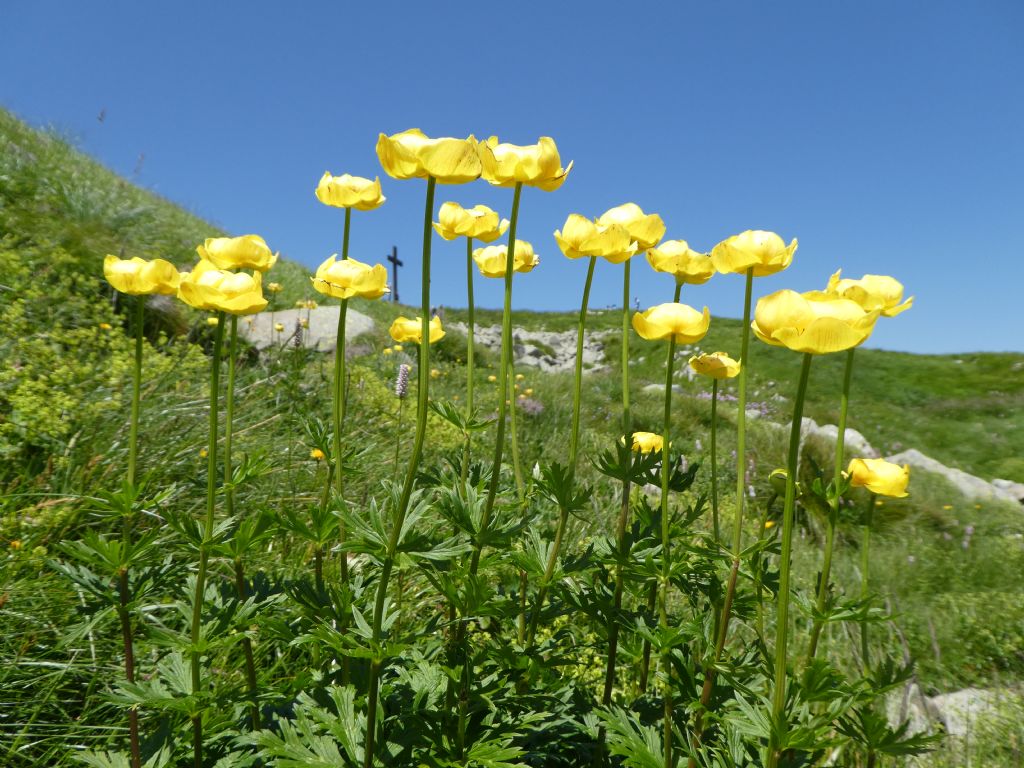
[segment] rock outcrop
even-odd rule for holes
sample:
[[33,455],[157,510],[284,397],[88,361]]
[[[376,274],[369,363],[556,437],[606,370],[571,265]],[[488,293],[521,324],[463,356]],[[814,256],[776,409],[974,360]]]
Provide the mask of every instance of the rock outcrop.
[[[264,312],[239,319],[238,327],[240,336],[259,349],[264,349],[273,345],[285,345],[293,342],[300,333],[303,347],[329,353],[335,349],[340,308],[337,304],[309,310],[303,309],[290,309],[273,312]],[[372,318],[349,307],[346,316],[346,339],[350,340],[373,330],[376,325]],[[308,320],[308,328],[302,328],[299,323],[303,320]],[[280,332],[274,330],[275,323],[284,327]]]

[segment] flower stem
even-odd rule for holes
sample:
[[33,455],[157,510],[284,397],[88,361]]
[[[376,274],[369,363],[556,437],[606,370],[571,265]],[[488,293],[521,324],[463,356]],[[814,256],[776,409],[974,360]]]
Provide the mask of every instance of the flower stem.
[[[508,396],[508,362],[512,355],[511,305],[515,242],[518,216],[522,187],[522,183],[517,183],[514,190],[509,232],[504,289],[504,305],[502,325],[502,345],[501,349],[502,371],[499,380],[498,413],[494,456],[486,501],[480,523],[480,532],[484,533],[488,529],[496,498],[503,453],[506,410],[506,400]],[[473,577],[477,573],[481,554],[482,544],[478,538],[473,544],[469,573]],[[460,628],[460,639],[464,634],[464,628]]]
[[[861,528],[861,598],[862,604],[866,604],[869,594],[869,553],[870,535],[873,513],[876,502],[876,494],[871,494],[869,498],[868,507],[865,514],[864,523]],[[868,621],[861,621],[860,625],[862,666],[865,671],[869,668]]]
[[776,636],[772,712],[773,726],[770,732],[768,752],[768,768],[776,768],[781,757],[777,738],[779,723],[784,714],[787,682],[787,650],[791,560],[796,485],[802,416],[810,369],[813,355],[805,352],[793,412],[787,464],[787,476],[784,506],[780,564],[780,578],[777,607]]
[[[191,627],[191,680],[193,697],[199,699],[201,684],[201,655],[199,647],[203,603],[210,542],[213,535],[216,506],[216,486],[220,368],[224,331],[224,312],[218,312],[211,363],[209,423],[207,465],[207,496],[203,535],[200,545]],[[192,717],[193,731],[193,751],[195,768],[202,768],[203,762],[202,710],[197,700],[193,705],[199,707]]]
[[[467,422],[473,417],[474,397],[474,352],[475,312],[473,286],[473,237],[467,237],[467,260],[466,264],[467,286],[468,319],[467,328],[467,350],[466,354],[467,370],[466,403],[466,416]],[[466,492],[466,486],[471,456],[471,434],[467,431],[461,470],[461,481],[464,497]]]
[[839,490],[843,475],[845,440],[849,395],[855,348],[850,348],[847,353],[841,396],[839,420],[835,452],[834,481],[834,493],[827,521],[826,540],[821,573],[818,588],[816,606],[817,617],[813,622],[807,655],[807,665],[814,660],[823,625],[821,616],[824,612],[827,599],[835,537],[841,499]]
[[[347,403],[346,390],[346,325],[348,305],[348,299],[344,298],[340,300],[338,324],[336,335],[332,412],[333,458],[333,476],[335,496],[335,503],[340,508],[344,501],[344,477],[342,455],[342,431]],[[351,217],[351,208],[346,206],[345,211],[341,260],[348,260]],[[349,585],[349,568],[347,552],[343,549],[340,555],[339,567],[342,587],[347,590]],[[348,684],[350,677],[349,657],[345,656],[341,659],[342,683]],[[346,526],[343,518],[339,522],[339,538],[343,544],[346,539]],[[344,632],[347,624],[344,618],[338,631]],[[328,487],[332,481],[332,474],[329,470],[327,477]]]
[[140,407],[141,380],[143,348],[143,335],[145,296],[141,295],[136,297],[134,322],[135,344],[135,354],[133,372],[133,383],[129,430],[127,481],[129,485],[134,487],[136,479],[138,447],[138,427]]
[[[569,454],[569,470],[575,472],[578,450],[581,404],[583,352],[585,327],[590,293],[597,257],[590,256],[578,323],[575,370],[572,427]],[[525,643],[528,648],[532,646],[539,618],[556,565],[569,515],[568,509],[561,508],[551,551],[546,565],[544,577],[540,586]]]
[[[669,625],[667,605],[671,579],[671,571],[669,493],[670,465],[669,456],[670,446],[672,389],[675,357],[675,337],[669,339],[666,367],[666,377],[663,422],[663,434],[661,480],[661,506],[662,560],[661,589],[659,603],[659,622],[665,638],[668,633]],[[671,648],[662,649],[663,740],[665,768],[671,768],[675,763],[673,756],[673,711],[671,669]],[[678,303],[682,284],[677,284],[674,301]]]
[[[134,493],[136,479],[138,447],[138,429],[140,406],[145,295],[138,295],[135,301],[135,312],[133,321],[135,338],[135,352],[133,368],[131,407],[130,411],[127,483]],[[126,560],[119,571],[119,602],[118,613],[121,625],[126,679],[131,683],[135,683],[133,630],[129,608],[131,598],[128,574],[128,564]],[[141,768],[137,709],[131,708],[128,713],[131,768]],[[133,523],[133,512],[129,511],[122,518],[122,551],[127,555],[130,549]]]
[[[234,500],[232,454],[234,401],[234,389],[236,372],[237,338],[237,316],[232,314],[230,318],[228,348],[227,384],[225,395],[225,421],[223,471],[223,480],[225,492],[225,513],[230,518],[234,513]],[[224,318],[219,321],[223,322]]]
[[[674,374],[675,350],[675,341],[673,337],[669,342],[666,364],[667,375],[666,382],[663,446],[663,467],[668,467],[668,458],[667,447],[670,428],[670,419],[672,378]],[[644,639],[639,686],[641,691],[645,693],[649,674],[651,651],[651,645],[650,640]],[[656,606],[659,592],[657,583],[654,583],[648,595],[648,611],[653,612]],[[682,283],[676,283],[673,302],[678,303],[681,295]],[[663,485],[663,494],[664,506],[662,511],[663,517],[667,512],[667,485]],[[667,483],[667,474],[663,471],[663,480]]]
[[[740,369],[737,385],[737,466],[736,517],[734,523],[732,550],[733,557],[723,603],[717,624],[718,630],[711,663],[705,666],[705,677],[701,692],[700,707],[695,715],[694,736],[695,748],[699,746],[703,730],[703,716],[708,707],[714,688],[715,666],[721,658],[727,639],[732,607],[740,564],[744,502],[745,456],[746,392],[753,271],[748,269],[745,276],[745,290],[741,340]],[[688,762],[689,768],[695,768],[696,762],[692,756]],[[718,399],[713,398],[713,407]]]
[[[117,611],[120,619],[124,655],[125,675],[129,683],[135,683],[133,638],[131,620],[129,611],[130,591],[127,565],[120,567],[119,574],[119,602]],[[138,725],[138,712],[133,706],[128,712],[131,761],[132,768],[140,768],[141,764]]]
[[[632,463],[632,427],[629,391],[629,354],[628,350],[629,328],[629,303],[630,259],[624,263],[623,284],[621,372],[622,380],[623,428],[627,462]],[[621,610],[623,593],[623,575],[621,563],[615,566],[615,582],[612,611],[608,618],[608,654],[602,698],[602,704],[606,706],[610,704],[615,678],[615,669],[618,646],[619,624],[619,614]],[[622,499],[617,525],[616,538],[619,555],[624,554],[626,534],[629,522],[630,500],[630,478],[627,470],[623,480]]]
[[713,529],[715,544],[721,543],[718,503],[717,460],[717,420],[718,379],[713,379],[712,386],[711,421],[710,453],[711,473],[711,493]]
[[383,659],[378,658],[382,624],[389,580],[392,571],[422,452],[427,422],[429,390],[430,311],[430,267],[432,223],[436,179],[430,176],[427,181],[422,264],[422,308],[417,401],[417,425],[408,470],[394,518],[379,577],[372,621],[372,643],[375,656],[370,663],[367,700],[367,724],[364,755],[364,768],[371,768],[374,760],[380,675]]

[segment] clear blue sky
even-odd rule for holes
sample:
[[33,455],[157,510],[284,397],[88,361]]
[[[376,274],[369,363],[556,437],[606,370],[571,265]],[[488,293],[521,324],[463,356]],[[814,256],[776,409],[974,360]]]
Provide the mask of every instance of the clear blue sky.
[[[340,247],[342,214],[318,204],[312,192],[323,170],[374,177],[381,172],[374,151],[377,134],[419,126],[429,135],[492,135],[521,144],[549,134],[576,169],[559,192],[525,191],[519,232],[543,256],[540,268],[516,280],[516,306],[567,310],[578,306],[586,265],[563,258],[551,235],[571,211],[593,216],[628,200],[665,217],[669,238],[684,238],[701,251],[746,228],[772,229],[801,243],[790,270],[755,282],[755,297],[787,286],[801,291],[823,286],[831,272],[893,274],[917,297],[914,310],[879,324],[870,346],[924,352],[1024,349],[1020,294],[1024,265],[1024,3],[1014,0],[979,2],[605,2],[424,3],[262,2],[89,3],[7,0],[0,9],[0,102],[34,124],[54,125],[106,164],[130,177],[143,153],[139,182],[237,234],[260,232],[274,248],[311,267]],[[400,280],[403,301],[416,301],[424,183],[383,178],[387,203],[375,212],[355,212],[351,255],[378,261],[396,244],[407,266]],[[434,238],[434,303],[464,306],[464,245]],[[684,300],[736,318],[741,312],[741,278],[718,275],[705,286],[684,289]],[[479,183],[439,189],[437,202],[488,203],[507,214],[511,193]],[[672,281],[637,261],[633,292],[644,306],[671,299]],[[601,263],[592,300],[597,307],[621,300],[621,269]],[[500,306],[500,282],[477,279],[479,303]]]

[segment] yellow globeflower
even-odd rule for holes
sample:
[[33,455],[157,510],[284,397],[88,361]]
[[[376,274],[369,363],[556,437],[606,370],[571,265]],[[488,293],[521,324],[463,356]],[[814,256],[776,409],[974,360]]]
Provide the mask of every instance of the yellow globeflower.
[[[654,452],[659,452],[663,450],[663,436],[655,433],[639,431],[632,433],[632,451],[647,454]],[[620,444],[624,443],[624,438],[621,438]]]
[[326,171],[318,183],[315,193],[318,200],[326,205],[343,208],[355,208],[359,210],[373,210],[383,204],[386,199],[382,194],[379,176],[372,181],[366,178],[353,176],[346,174],[336,177]]
[[[400,315],[392,324],[389,330],[391,337],[398,342],[409,342],[420,343],[422,339],[422,318],[410,319]],[[435,316],[431,320],[429,324],[430,329],[429,336],[430,343],[434,343],[440,340],[445,334],[439,317]]]
[[723,379],[732,378],[738,375],[741,367],[741,363],[731,358],[724,351],[697,355],[690,357],[688,362],[692,370],[699,374],[705,375],[715,379]]
[[149,261],[136,257],[124,260],[112,255],[106,255],[104,262],[104,277],[119,292],[131,295],[141,295],[158,294],[171,295],[177,292],[179,274],[174,265],[164,259],[156,259]]
[[215,327],[219,325],[219,318],[216,316],[211,316],[206,319],[207,325],[211,327]]
[[275,282],[271,282],[267,284],[266,289],[267,292],[276,294],[282,291],[284,287],[279,283]]
[[907,489],[909,481],[909,465],[901,466],[882,459],[868,459],[854,458],[850,463],[847,471],[852,487],[864,487],[874,494],[896,498],[902,498],[908,496]]
[[336,260],[336,253],[322,263],[317,270],[315,277],[311,278],[314,289],[323,294],[341,299],[348,299],[356,296],[368,299],[376,299],[388,292],[386,268],[379,264],[372,266],[353,259]]
[[497,377],[494,375],[489,375],[487,378],[488,382],[493,383],[497,381]]
[[655,271],[672,274],[679,284],[702,284],[707,282],[716,271],[710,256],[691,249],[685,240],[669,240],[648,251],[646,256],[649,263]]
[[745,274],[748,269],[752,269],[753,277],[759,277],[774,274],[788,267],[799,242],[795,237],[787,247],[779,235],[773,232],[757,230],[748,230],[740,234],[728,238],[714,247],[711,254],[712,261],[718,272]]
[[653,340],[672,339],[679,343],[690,343],[698,341],[704,337],[708,330],[710,322],[710,314],[706,305],[701,313],[686,304],[669,302],[655,306],[642,313],[638,312],[633,315],[632,324],[635,331],[644,339]]
[[382,354],[386,356],[389,355],[393,354],[393,351],[391,347],[386,347],[382,350]]
[[376,148],[377,155],[386,173],[396,179],[424,178],[433,177],[441,184],[457,184],[470,182],[481,176],[481,162],[478,152],[476,139],[471,135],[465,139],[449,138],[430,139],[419,130],[414,128],[390,136],[380,133]]
[[[501,278],[505,276],[508,253],[507,245],[502,244],[475,249],[473,253],[473,258],[483,276],[494,278]],[[535,254],[531,243],[516,239],[513,270],[524,273],[529,272],[539,264],[539,256]]]
[[608,210],[597,219],[597,226],[608,226],[616,223],[626,228],[630,236],[637,243],[637,252],[644,252],[657,245],[665,233],[666,227],[661,217],[657,214],[645,214],[641,208],[634,203],[626,203]]
[[634,255],[638,247],[626,227],[619,224],[600,225],[578,214],[573,213],[569,215],[561,230],[556,230],[554,236],[563,254],[567,257],[573,259],[592,256],[602,257],[613,263],[622,263]]
[[563,169],[556,143],[549,137],[541,137],[537,144],[523,146],[500,142],[495,135],[478,145],[482,167],[482,177],[494,186],[512,187],[519,183],[540,188],[545,191],[554,191],[562,185],[572,169],[573,162]]
[[201,260],[191,272],[181,273],[178,291],[178,297],[189,305],[201,310],[222,311],[238,315],[254,314],[261,311],[267,306],[268,300],[263,297],[261,287],[261,273],[257,271],[251,275],[244,272],[236,273],[217,269],[210,261]]
[[831,277],[826,288],[826,292],[854,301],[867,311],[878,310],[886,317],[893,317],[910,308],[913,303],[913,297],[903,301],[904,287],[900,282],[889,276],[873,275],[865,275],[859,280],[841,279],[841,270],[835,272]]
[[275,263],[279,255],[271,251],[261,236],[255,235],[245,235],[237,237],[208,238],[196,250],[201,258],[208,261],[221,270],[250,269],[266,273]]
[[112,329],[112,325],[108,323],[104,322],[100,322],[98,327],[102,330],[107,331],[113,330]]
[[849,349],[863,343],[871,334],[878,316],[878,310],[867,312],[855,302],[819,292],[811,292],[802,295],[792,290],[781,290],[759,299],[755,309],[755,317],[751,327],[758,338],[771,345],[784,346],[794,351],[817,354],[825,354]]
[[279,333],[284,331],[284,325],[281,323],[275,323],[274,326],[274,330]]
[[484,205],[477,205],[467,210],[455,202],[444,202],[440,208],[438,215],[438,221],[433,224],[435,231],[445,240],[453,240],[459,237],[467,237],[486,242],[492,242],[505,233],[509,226],[509,220],[499,218],[498,213]]

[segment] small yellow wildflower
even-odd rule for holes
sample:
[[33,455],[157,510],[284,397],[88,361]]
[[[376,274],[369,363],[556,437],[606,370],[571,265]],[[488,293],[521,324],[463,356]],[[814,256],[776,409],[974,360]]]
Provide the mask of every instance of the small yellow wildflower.
[[112,328],[111,324],[105,322],[101,322],[98,327],[102,330],[107,331],[112,330]]
[[403,346],[400,344],[394,344],[392,348],[394,352],[399,352],[403,351]]
[[776,524],[777,523],[773,520],[767,520],[764,525],[765,530],[767,530],[775,526]]
[[948,511],[953,509],[953,505],[947,504],[943,505],[942,509]]
[[325,458],[325,454],[320,448],[315,448],[310,451],[310,458],[319,461],[323,460]]
[[522,381],[525,379],[525,375],[521,373],[519,373],[515,375],[515,380],[518,381]]
[[430,377],[435,379],[441,377],[441,373],[438,369],[434,368],[433,367],[430,371]]
[[278,293],[282,291],[284,287],[279,283],[275,282],[271,282],[266,285],[266,290],[271,293]]
[[274,330],[279,333],[284,331],[284,325],[281,323],[275,323],[274,326]]
[[304,319],[300,319],[300,327],[304,329],[308,329],[309,327],[309,323],[307,319],[303,318]]
[[532,396],[534,392],[533,388],[527,388],[524,393],[528,396]]
[[22,542],[17,539],[10,541],[10,548],[14,550],[19,550],[22,546]]
[[219,325],[219,318],[214,316],[207,318],[206,322],[208,326],[215,327]]
[[382,354],[386,356],[389,355],[393,354],[393,350],[391,347],[387,347],[382,350]]
[[200,448],[199,454],[200,458],[206,458],[208,455],[208,451],[206,448],[202,448],[201,450]]
[[487,378],[488,382],[489,382],[493,383],[497,381],[497,377],[494,375],[489,375]]

